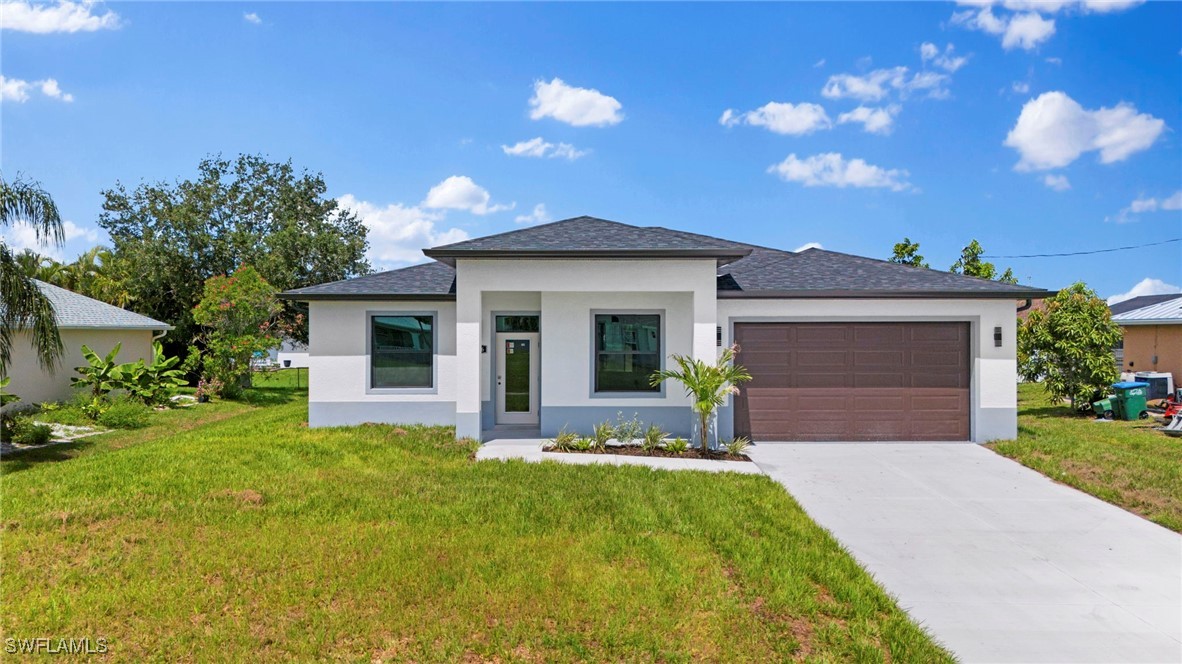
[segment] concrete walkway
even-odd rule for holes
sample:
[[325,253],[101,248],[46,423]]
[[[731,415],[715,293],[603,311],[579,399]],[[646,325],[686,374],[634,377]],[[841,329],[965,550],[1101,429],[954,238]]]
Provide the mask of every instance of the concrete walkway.
[[974,444],[808,443],[766,443],[753,446],[748,454],[763,471],[784,485],[816,521],[833,533],[917,621],[966,662],[1182,662],[1182,536],[1074,489],[1055,483],[1040,474]]

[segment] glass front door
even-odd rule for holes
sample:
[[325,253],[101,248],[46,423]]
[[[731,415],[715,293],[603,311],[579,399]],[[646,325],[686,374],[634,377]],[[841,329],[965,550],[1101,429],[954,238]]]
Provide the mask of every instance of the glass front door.
[[537,384],[538,354],[537,350],[539,334],[535,333],[506,332],[497,334],[497,367],[496,378],[497,400],[497,423],[516,424],[535,424],[539,422]]

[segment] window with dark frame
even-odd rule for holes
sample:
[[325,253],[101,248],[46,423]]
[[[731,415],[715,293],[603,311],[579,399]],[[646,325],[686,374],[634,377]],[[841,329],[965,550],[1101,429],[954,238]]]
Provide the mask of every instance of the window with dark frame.
[[659,314],[595,314],[594,318],[595,356],[594,392],[599,393],[628,392],[633,393],[659,393],[661,388],[650,383],[651,375],[661,368],[661,335]]
[[371,317],[371,342],[370,355],[372,388],[433,388],[434,334],[434,316],[429,314],[416,315],[376,315]]

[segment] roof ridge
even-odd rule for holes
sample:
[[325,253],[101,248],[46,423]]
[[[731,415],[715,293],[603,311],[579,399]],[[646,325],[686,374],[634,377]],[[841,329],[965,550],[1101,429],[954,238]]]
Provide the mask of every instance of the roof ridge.
[[430,250],[441,250],[478,240],[494,237],[509,236],[576,221],[587,220],[606,223],[633,228],[646,228],[622,222],[604,219],[587,215],[578,216],[524,227],[463,240],[439,246],[429,247]]

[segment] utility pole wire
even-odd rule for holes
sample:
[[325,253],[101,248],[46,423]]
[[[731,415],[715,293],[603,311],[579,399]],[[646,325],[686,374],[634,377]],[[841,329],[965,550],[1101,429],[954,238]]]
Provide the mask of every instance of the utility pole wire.
[[1182,242],[1182,238],[1174,238],[1163,241],[1139,245],[1135,245],[1104,249],[1087,251],[1059,253],[1021,255],[982,255],[981,258],[1002,259],[1029,258],[1056,257],[1062,257],[1095,254],[1113,252],[1155,246],[1172,243]]

